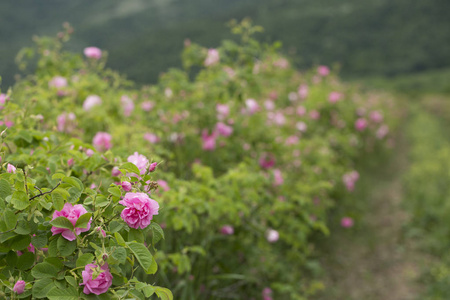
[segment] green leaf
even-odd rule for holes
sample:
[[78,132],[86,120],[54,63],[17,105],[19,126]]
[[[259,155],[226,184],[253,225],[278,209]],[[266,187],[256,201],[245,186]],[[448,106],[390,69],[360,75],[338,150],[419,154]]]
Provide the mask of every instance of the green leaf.
[[70,203],[75,203],[80,197],[82,193],[82,191],[75,187],[71,187],[68,191],[69,191],[70,197],[69,196],[68,200]]
[[114,233],[118,231],[123,228],[123,224],[117,221],[112,221],[110,224],[110,230],[108,230],[112,233]]
[[17,264],[17,268],[23,271],[26,270],[30,269],[34,264],[35,260],[35,256],[33,253],[29,252],[26,252],[22,254],[22,255],[18,257]]
[[61,255],[65,257],[70,255],[74,253],[74,252],[77,247],[77,242],[76,240],[72,241],[70,241],[66,239],[62,236],[60,236],[57,241],[57,248]]
[[56,257],[58,255],[57,244],[57,239],[53,239],[49,244],[48,250],[48,254],[53,257]]
[[123,238],[120,234],[121,233],[115,232],[114,235],[118,244],[122,246],[126,246],[125,240]]
[[126,249],[122,247],[117,247],[112,253],[112,257],[118,261],[122,264],[126,262],[127,252],[126,254]]
[[35,278],[52,278],[57,276],[58,270],[55,266],[51,264],[46,262],[43,262],[36,265],[35,266],[31,271],[31,275]]
[[156,222],[151,222],[152,236],[152,238],[153,248],[156,243],[157,243],[162,239],[164,239],[164,233],[162,229],[159,224],[155,223]]
[[138,169],[137,166],[130,162],[126,162],[128,163],[125,163],[118,169],[123,170],[124,170],[134,174],[139,175],[140,173],[139,167]]
[[78,290],[71,286],[65,289],[60,289],[56,287],[53,288],[48,292],[47,297],[50,300],[79,300],[79,297]]
[[0,198],[4,199],[12,193],[11,186],[8,181],[4,180],[6,179],[1,179],[0,182]]
[[155,293],[155,288],[154,290],[153,286],[147,284],[142,290],[145,296],[146,297],[148,298],[149,297]]
[[31,143],[33,138],[29,132],[25,130],[21,130],[21,131],[17,133],[16,138],[20,138],[24,140],[29,143]]
[[153,274],[154,268],[153,261],[153,257],[149,250],[142,244],[140,243],[132,242],[126,244],[137,259],[147,274]]
[[[17,223],[17,220],[18,218],[14,211],[10,210],[11,209],[6,209],[3,215],[4,220],[6,225],[5,231],[11,230],[14,229]],[[1,183],[1,179],[0,181]]]
[[64,228],[72,230],[74,229],[73,225],[66,217],[60,216],[51,221],[50,224],[55,227],[62,228]]
[[133,299],[145,300],[145,296],[140,292],[137,290],[136,290],[133,289],[129,291],[129,294],[133,295],[134,297]]
[[78,288],[78,284],[75,278],[71,276],[65,276],[66,281],[72,286],[76,288]]
[[60,193],[54,192],[51,195],[53,204],[53,208],[54,206],[55,210],[60,211],[64,208],[65,201],[63,197]]
[[165,300],[173,300],[173,295],[171,291],[169,289],[161,287],[155,286],[154,289],[156,294],[160,299]]
[[76,267],[83,267],[87,265],[88,264],[92,263],[93,259],[94,259],[94,255],[90,253],[85,253],[78,257],[78,258],[76,262]]
[[14,208],[18,210],[22,210],[26,208],[30,205],[30,202],[26,193],[22,191],[17,191],[15,192],[14,192],[11,198],[11,203],[13,204]]
[[48,278],[43,278],[38,280],[33,284],[32,293],[33,297],[36,298],[45,298],[50,290],[55,287],[55,285],[52,279]]
[[114,187],[110,187],[108,190],[108,192],[114,196],[119,197],[121,197],[121,192],[119,188],[115,186]]
[[78,190],[83,191],[84,187],[83,183],[77,178],[75,177],[64,177],[62,180],[62,181],[71,185],[78,189]]
[[128,233],[128,242],[131,242],[135,241],[141,243],[145,242],[144,241],[144,236],[142,231],[141,230],[133,229],[135,228],[130,228],[130,230]]
[[91,213],[86,213],[82,215],[81,215],[76,222],[75,227],[78,228],[87,228],[88,224],[91,219],[92,215]]
[[46,235],[44,234],[38,234],[35,236],[31,237],[31,243],[37,248],[42,248],[46,245],[48,240]]
[[29,245],[31,241],[31,237],[28,235],[20,235],[14,238],[13,238],[11,246],[12,249],[18,251],[26,249]]

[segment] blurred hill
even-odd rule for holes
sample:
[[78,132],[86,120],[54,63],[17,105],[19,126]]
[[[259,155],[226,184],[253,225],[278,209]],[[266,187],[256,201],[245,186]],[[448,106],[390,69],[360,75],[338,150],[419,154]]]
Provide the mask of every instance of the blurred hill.
[[60,29],[63,22],[67,21],[75,27],[75,33],[69,45],[72,50],[81,52],[85,46],[97,46],[109,52],[109,66],[124,73],[137,82],[154,82],[159,73],[170,67],[180,66],[180,53],[185,38],[214,48],[221,39],[231,37],[225,23],[234,18],[251,17],[255,23],[264,27],[266,32],[260,35],[263,41],[282,41],[285,51],[294,58],[299,67],[304,68],[318,63],[331,65],[339,62],[343,76],[357,78],[369,76],[390,76],[442,69],[450,67],[450,1],[446,0],[365,0],[188,0],[98,0],[94,1],[82,0],[20,0],[0,2],[0,73],[3,78],[3,86],[12,84],[14,74],[18,72],[13,59],[21,48],[32,44],[31,37],[35,35],[54,34]]

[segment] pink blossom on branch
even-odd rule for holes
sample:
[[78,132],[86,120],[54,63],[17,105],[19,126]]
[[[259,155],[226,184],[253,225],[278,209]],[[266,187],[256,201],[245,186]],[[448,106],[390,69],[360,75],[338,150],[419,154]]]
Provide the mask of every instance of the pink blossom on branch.
[[204,62],[205,67],[206,66],[210,66],[214,65],[218,63],[220,59],[219,51],[216,49],[208,49],[207,56]]
[[111,149],[112,145],[111,140],[112,139],[111,135],[105,132],[97,132],[93,139],[93,145],[97,150],[102,152]]
[[222,226],[220,230],[221,234],[226,235],[232,235],[234,232],[234,228],[230,225],[225,225],[223,226]]
[[317,70],[318,74],[323,77],[328,76],[330,73],[330,69],[326,66],[322,65],[317,68]]
[[[58,217],[66,217],[72,224],[74,226],[81,215],[82,215],[88,212],[81,204],[74,205],[70,203],[66,203],[61,211],[54,211],[52,221]],[[76,239],[76,235],[78,235],[89,230],[91,225],[92,217],[88,223],[86,228],[82,228],[76,227],[74,229],[75,232],[69,229],[56,227],[53,226],[51,229],[53,235],[60,234],[67,240],[72,241]]]
[[25,288],[26,282],[22,280],[20,280],[16,282],[13,288],[13,291],[18,294],[22,294],[24,292]]
[[140,171],[140,175],[144,175],[146,173],[149,162],[147,158],[143,155],[138,153],[139,152],[135,152],[134,154],[128,157],[127,161],[132,163],[137,166],[137,167]]
[[329,95],[328,99],[330,103],[335,103],[342,99],[343,95],[342,93],[336,92],[331,92]]
[[56,76],[52,78],[48,83],[49,88],[55,88],[59,89],[67,86],[67,79],[64,77],[60,76]]
[[345,228],[348,228],[353,227],[354,223],[353,219],[349,217],[343,217],[341,220],[341,226]]
[[268,242],[273,243],[277,241],[278,241],[279,237],[279,232],[273,229],[268,229],[266,232],[266,238]]
[[150,133],[145,133],[144,135],[144,139],[149,142],[153,144],[159,143],[160,139],[156,134]]
[[202,135],[202,149],[206,151],[213,151],[216,147],[216,143],[217,133],[215,132],[211,133],[213,134],[208,134],[208,132],[207,130],[203,130]]
[[134,103],[132,99],[126,95],[123,95],[121,98],[121,103],[123,110],[124,115],[127,117],[129,117],[133,111],[134,109]]
[[138,229],[139,228],[143,229],[150,225],[153,216],[158,214],[159,206],[158,202],[152,199],[145,193],[127,193],[122,200],[118,202],[126,207],[121,214],[122,219],[132,228]]
[[355,123],[355,127],[357,131],[361,131],[365,130],[368,125],[367,120],[363,118],[358,118],[360,119],[357,119]]
[[102,53],[101,49],[100,49],[96,47],[88,47],[84,49],[84,55],[89,58],[92,58],[97,60],[101,58],[102,57]]
[[100,267],[94,264],[87,264],[82,272],[83,283],[80,283],[80,287],[84,285],[83,294],[89,294],[94,293],[92,294],[98,295],[106,293],[112,284],[113,277],[108,268],[108,264],[104,264],[104,265]]
[[225,124],[221,122],[220,122],[216,124],[216,130],[218,133],[219,134],[225,137],[227,137],[231,135],[233,131],[233,129],[232,127]]
[[83,109],[86,111],[90,111],[93,107],[98,106],[102,104],[102,101],[100,97],[96,95],[89,95],[85,100],[83,104]]

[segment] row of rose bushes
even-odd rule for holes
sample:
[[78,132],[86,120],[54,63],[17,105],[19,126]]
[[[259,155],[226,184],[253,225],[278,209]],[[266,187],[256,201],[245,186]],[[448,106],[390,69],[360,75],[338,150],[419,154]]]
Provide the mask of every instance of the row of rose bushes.
[[[142,173],[133,163],[125,162],[111,153],[99,153],[89,144],[56,131],[41,130],[42,119],[16,102],[13,95],[0,94],[2,121],[13,115],[14,122],[2,126],[0,157],[1,166],[0,183],[0,299],[116,299],[145,298],[155,294],[162,299],[172,299],[172,294],[168,289],[148,284],[140,273],[154,274],[158,268],[153,254],[156,243],[164,236],[161,227],[151,219],[159,212],[159,203],[149,197],[149,192],[157,187],[157,183],[152,181],[154,168],[150,163]],[[153,237],[147,248],[142,243],[144,235]],[[122,186],[114,182],[133,181],[134,185]]]
[[[3,113],[3,127],[16,128],[25,115],[35,122],[35,130],[52,133],[70,141],[77,137],[85,143],[67,152],[57,161],[71,170],[70,175],[84,181],[88,189],[106,194],[110,184],[124,192],[137,188],[150,193],[161,208],[155,219],[165,229],[166,237],[158,250],[152,249],[152,255],[160,267],[156,275],[139,274],[146,281],[171,288],[177,299],[262,298],[304,299],[323,286],[314,275],[316,271],[314,235],[329,233],[327,222],[332,207],[336,205],[351,215],[342,215],[342,227],[353,227],[352,205],[346,201],[346,195],[354,190],[360,174],[352,168],[357,158],[368,151],[375,155],[389,140],[389,125],[384,121],[392,109],[392,103],[383,96],[363,92],[340,82],[327,66],[321,66],[306,73],[298,73],[278,51],[279,45],[260,44],[250,36],[257,29],[245,21],[232,29],[242,37],[241,42],[224,41],[219,48],[208,50],[186,40],[183,55],[184,70],[172,69],[162,75],[158,84],[138,88],[115,72],[104,68],[106,53],[95,47],[86,48],[83,55],[62,51],[62,42],[69,38],[70,26],[56,38],[38,38],[35,49],[26,49],[19,54],[19,65],[26,69],[28,59],[38,62],[34,72],[18,81],[5,105]],[[120,169],[112,169],[113,165],[120,166],[121,157],[125,157],[139,169],[138,175],[130,178],[118,176]],[[150,244],[151,235],[132,232],[132,239]],[[100,168],[87,168],[86,160],[96,162]],[[157,178],[148,175],[149,169],[158,169]],[[20,105],[22,112],[7,109],[13,105]]]
[[[411,215],[407,228],[408,235],[415,240],[420,247],[427,255],[427,259],[424,272],[421,278],[424,289],[424,293],[420,299],[444,300],[450,298],[450,256],[448,252],[450,245],[450,230],[447,224],[450,217],[450,148],[448,127],[450,119],[446,113],[450,110],[447,100],[441,99],[435,101],[428,99],[422,103],[418,104],[411,109],[411,120],[408,132],[411,149],[410,159],[412,163],[405,179],[405,189],[407,193],[405,199],[405,206],[409,211]],[[438,114],[445,117],[439,119]]]

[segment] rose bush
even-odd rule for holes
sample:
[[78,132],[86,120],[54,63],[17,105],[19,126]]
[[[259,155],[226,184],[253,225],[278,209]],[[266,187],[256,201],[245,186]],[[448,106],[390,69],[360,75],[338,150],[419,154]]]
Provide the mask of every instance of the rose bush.
[[[94,150],[92,145],[66,135],[55,127],[46,128],[42,119],[27,105],[23,106],[17,103],[14,94],[9,94],[2,110],[2,116],[14,121],[12,126],[0,125],[1,155],[0,184],[0,299],[144,299],[154,295],[162,299],[173,299],[170,290],[148,283],[148,276],[154,277],[158,267],[154,257],[156,243],[164,237],[162,229],[152,217],[158,213],[159,206],[157,200],[151,200],[150,210],[135,203],[132,218],[142,226],[138,227],[129,222],[129,216],[121,218],[124,207],[118,202],[128,201],[128,193],[120,186],[121,181],[133,182],[132,188],[139,197],[149,202],[148,193],[153,193],[158,186],[149,171],[141,173],[137,166],[108,151],[100,153]],[[143,244],[143,236],[152,237],[147,246]],[[132,175],[140,172],[139,178]]]
[[[356,162],[368,155],[382,152],[389,138],[391,103],[385,95],[363,92],[357,88],[341,83],[326,65],[304,73],[297,72],[280,52],[278,44],[268,45],[259,43],[251,36],[261,30],[245,21],[233,24],[232,31],[241,37],[241,42],[226,40],[216,49],[206,49],[192,42],[187,43],[182,56],[185,70],[172,69],[162,75],[158,83],[138,88],[115,72],[105,68],[106,54],[85,57],[61,50],[68,33],[55,38],[38,38],[36,48],[23,50],[17,59],[24,69],[31,61],[26,58],[36,56],[36,72],[21,79],[14,87],[10,102],[20,104],[35,115],[36,128],[50,132],[67,142],[57,148],[59,159],[53,158],[56,169],[69,170],[86,186],[81,204],[92,214],[91,230],[101,228],[131,255],[145,242],[152,245],[160,238],[156,220],[165,228],[166,236],[157,252],[152,247],[152,263],[134,273],[145,282],[169,287],[179,299],[213,299],[223,297],[247,298],[302,299],[322,288],[315,256],[316,238],[329,233],[328,222],[334,219],[337,227],[342,217],[351,217],[357,227],[358,219],[350,195],[357,186]],[[124,287],[142,293],[150,288],[132,279],[126,282]],[[112,229],[95,217],[96,209],[112,214],[102,220],[115,224]],[[48,83],[58,76],[68,81],[60,91]],[[79,233],[75,242],[87,236],[104,241],[101,234]],[[115,288],[115,265],[110,254],[107,259]],[[18,115],[4,114],[6,120],[17,123]],[[99,254],[97,262],[86,262],[99,267],[105,259]],[[156,276],[144,274],[154,272],[155,260],[160,269]],[[69,221],[69,230],[80,228]],[[56,177],[48,187],[52,188],[57,184]]]

